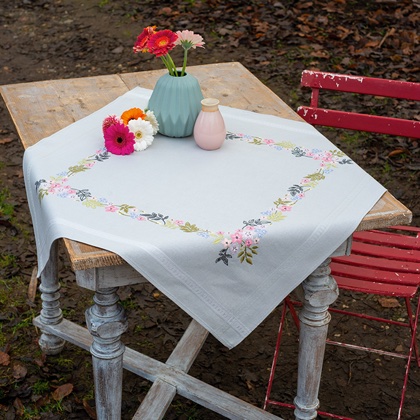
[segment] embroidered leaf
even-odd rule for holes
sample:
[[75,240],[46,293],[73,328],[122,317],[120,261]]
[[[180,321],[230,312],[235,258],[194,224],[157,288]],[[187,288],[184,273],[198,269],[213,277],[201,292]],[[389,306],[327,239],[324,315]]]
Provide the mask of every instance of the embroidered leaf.
[[180,225],[180,229],[185,232],[189,233],[192,232],[196,232],[200,230],[195,224],[191,224],[188,222],[186,222],[185,225]]
[[83,205],[89,208],[95,209],[99,207],[103,207],[106,205],[94,199],[88,199],[84,201],[83,201],[82,205]]
[[266,220],[256,219],[252,219],[248,221],[243,221],[244,225],[244,227],[249,226],[260,226],[266,224],[270,224],[270,222]]
[[284,216],[282,212],[273,212],[275,213],[271,213],[267,218],[269,220],[273,222],[278,222],[283,220],[287,217],[285,216]]
[[169,216],[163,216],[162,214],[153,212],[149,214],[141,214],[141,216],[145,217],[150,221],[162,221],[164,225],[165,223],[166,225],[166,218],[167,220]]
[[294,143],[286,141],[282,141],[284,142],[279,142],[275,143],[275,145],[282,147],[286,149],[292,149],[296,147]]
[[227,132],[226,135],[226,140],[230,140],[241,139],[241,136],[239,136],[236,134],[231,132]]
[[174,222],[170,220],[166,220],[165,227],[169,228],[170,229],[177,229],[178,227],[178,225],[174,223]]
[[289,205],[293,204],[293,202],[288,200],[284,200],[280,198],[278,199],[274,202],[274,204],[277,208],[278,207],[282,205]]
[[77,190],[76,194],[80,200],[81,201],[83,201],[92,196],[88,189]]
[[46,189],[39,189],[38,193],[38,197],[40,201],[47,195],[48,195],[48,190]]
[[256,250],[258,249],[258,246],[254,246],[250,247],[250,249],[252,253],[252,254],[256,255],[258,254]]
[[220,234],[216,235],[210,233],[210,236],[215,237],[214,242],[213,240],[213,244],[217,244],[221,242],[224,238],[224,237],[225,236]]
[[263,144],[262,139],[257,137],[254,137],[252,142],[249,142],[250,144],[261,145]]
[[231,256],[233,255],[226,253],[229,251],[226,249],[221,249],[223,250],[219,251],[219,256],[215,261],[215,263],[217,263],[221,261],[227,266],[228,266],[228,259],[233,257]]
[[292,196],[294,196],[300,193],[303,193],[304,191],[303,187],[295,184],[296,185],[294,185],[288,189],[288,190]]
[[120,211],[119,211],[121,214],[125,213],[126,214],[130,211],[128,210],[135,208],[134,206],[131,206],[127,204],[123,204],[118,207],[120,207]]
[[292,151],[291,153],[296,157],[302,157],[306,156],[306,152],[302,149],[299,147],[295,147]]
[[84,172],[89,169],[89,168],[83,165],[75,165],[77,166],[73,166],[69,167],[69,170],[68,175],[70,176],[76,173]]
[[326,178],[322,171],[320,171],[315,173],[307,175],[306,178],[310,179],[312,181],[320,181]]
[[94,156],[94,160],[96,160],[100,162],[102,162],[110,157],[110,153],[108,151],[104,151],[104,152],[97,154]]
[[38,191],[38,187],[39,188],[41,184],[46,183],[46,180],[45,179],[41,179],[35,182],[36,191]]
[[337,162],[342,165],[345,164],[353,164],[353,161],[352,160],[347,158],[348,159],[342,159],[341,161]]

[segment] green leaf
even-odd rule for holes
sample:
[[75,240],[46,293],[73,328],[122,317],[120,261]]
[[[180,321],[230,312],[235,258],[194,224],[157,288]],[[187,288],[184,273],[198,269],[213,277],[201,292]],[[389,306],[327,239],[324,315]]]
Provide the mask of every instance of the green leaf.
[[285,216],[284,216],[282,212],[277,212],[273,213],[268,216],[267,215],[267,219],[273,222],[278,222],[283,220],[287,217]]
[[89,208],[95,209],[99,207],[104,207],[105,205],[96,200],[92,199],[87,199],[82,202],[82,206],[83,205]]
[[188,222],[186,222],[185,225],[180,225],[180,229],[185,232],[189,233],[196,232],[200,230],[195,224],[191,224]]

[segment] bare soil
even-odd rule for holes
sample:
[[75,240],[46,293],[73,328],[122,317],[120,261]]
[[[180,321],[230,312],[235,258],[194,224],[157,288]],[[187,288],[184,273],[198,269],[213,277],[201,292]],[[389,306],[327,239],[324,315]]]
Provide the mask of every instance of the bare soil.
[[[305,68],[414,81],[419,81],[419,3],[411,0],[340,1],[287,1],[151,0],[136,1],[116,0],[3,0],[0,4],[0,84],[139,71],[162,68],[161,62],[146,54],[134,55],[131,47],[142,28],[149,25],[175,30],[190,29],[203,35],[207,48],[190,54],[189,65],[231,61],[239,61],[293,108],[308,103],[308,93],[299,87],[300,75]],[[22,162],[23,151],[13,124],[2,101],[0,111],[0,419],[95,419],[90,354],[68,344],[60,355],[45,357],[36,345],[39,333],[30,323],[40,309],[40,298],[37,294],[34,304],[27,298],[28,287],[37,259],[23,181]],[[397,418],[405,360],[327,346],[320,393],[321,409],[361,420],[370,419],[386,420]],[[234,395],[262,407],[280,315],[279,307],[241,344],[230,352],[210,336],[190,372],[195,376]],[[413,223],[420,226],[420,162],[418,141],[334,130],[323,130],[326,135],[413,211]],[[120,295],[129,317],[130,327],[122,339],[127,345],[162,361],[167,358],[188,324],[190,318],[151,285],[121,288]],[[410,338],[405,328],[390,328],[333,315],[330,337],[403,352]],[[292,403],[296,385],[297,335],[292,321],[287,321],[279,368],[272,397]],[[390,100],[329,95],[325,101],[338,109],[370,109],[373,113],[420,119],[419,109],[413,103]],[[66,258],[61,256],[62,305],[66,317],[84,324],[84,310],[91,304],[92,295],[77,288]],[[356,306],[397,319],[407,319],[400,302],[343,293],[336,305],[340,307]],[[130,419],[151,384],[125,371],[123,418]],[[217,419],[221,417],[177,396],[165,419]],[[420,369],[413,364],[410,376],[403,419],[420,419]],[[268,409],[287,419],[294,418],[291,409]],[[71,384],[68,396],[59,386]]]

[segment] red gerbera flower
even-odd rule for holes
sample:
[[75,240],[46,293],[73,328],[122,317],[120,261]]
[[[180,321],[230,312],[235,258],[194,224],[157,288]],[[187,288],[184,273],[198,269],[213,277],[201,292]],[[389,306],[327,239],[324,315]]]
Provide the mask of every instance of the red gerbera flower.
[[175,43],[178,37],[175,33],[169,30],[162,30],[153,34],[150,38],[147,44],[150,53],[151,53],[158,57],[166,55],[170,51],[175,47]]
[[133,48],[134,53],[143,52],[141,53],[149,52],[147,45],[151,36],[156,33],[155,28],[156,30],[156,26],[149,26],[145,28],[144,28],[142,32],[138,37],[136,42]]
[[135,137],[133,133],[129,130],[127,126],[122,123],[118,123],[108,127],[104,131],[105,146],[107,150],[111,153],[119,155],[126,155],[130,154],[134,152]]

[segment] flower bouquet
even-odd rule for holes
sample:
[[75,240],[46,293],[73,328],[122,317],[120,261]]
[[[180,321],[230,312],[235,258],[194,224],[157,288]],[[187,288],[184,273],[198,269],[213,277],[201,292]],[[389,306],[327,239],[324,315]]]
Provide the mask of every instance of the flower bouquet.
[[158,132],[159,125],[153,112],[149,110],[145,111],[139,108],[133,108],[124,111],[120,117],[116,115],[109,115],[103,121],[102,128],[106,149],[111,153],[121,155],[131,154],[135,151],[140,151],[144,150],[151,145],[154,139],[154,135]]
[[[168,70],[170,75],[176,77],[185,75],[187,63],[188,51],[197,47],[205,48],[202,36],[196,34],[192,31],[187,30],[179,31],[175,33],[170,30],[164,30],[156,31],[156,26],[147,26],[138,37],[133,49],[134,53],[142,52],[143,53],[149,52],[157,57],[161,57],[164,64]],[[178,45],[181,45],[184,51],[184,55],[182,69],[179,73],[174,63],[169,53],[173,49]]]
[[[154,112],[159,123],[159,133],[174,138],[190,136],[193,132],[194,125],[201,108],[201,102],[203,95],[197,79],[193,76],[186,73],[188,50],[204,46],[203,37],[188,30],[173,32],[169,30],[156,31],[156,26],[147,26],[139,35],[133,49],[135,53],[149,53],[161,58],[168,72],[158,80],[149,101],[148,108]],[[169,52],[173,50],[178,45],[182,46],[184,53],[182,69],[178,70]]]

